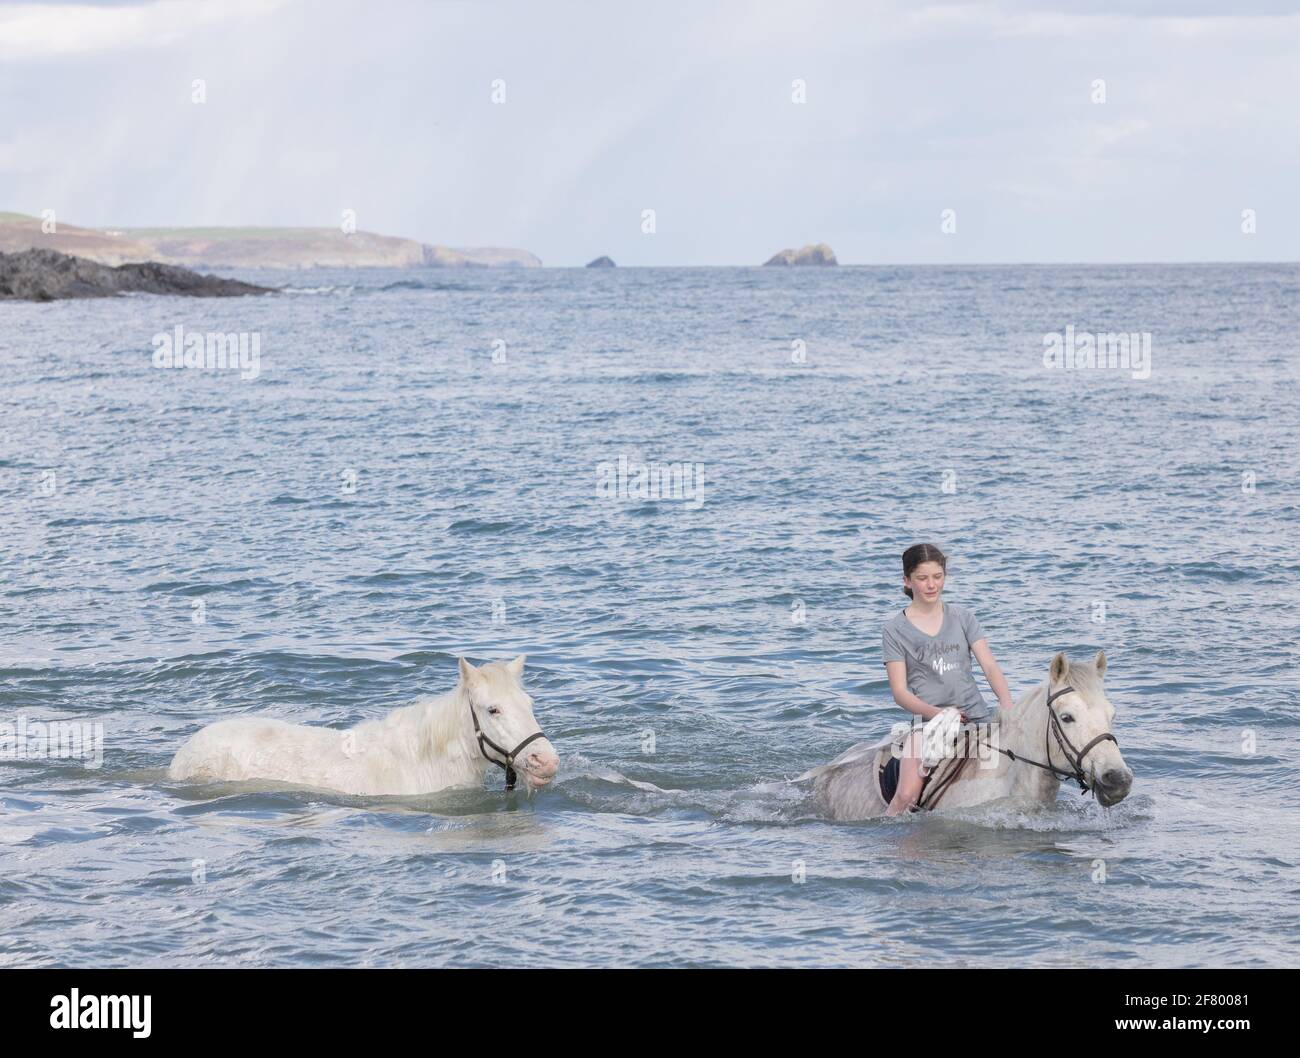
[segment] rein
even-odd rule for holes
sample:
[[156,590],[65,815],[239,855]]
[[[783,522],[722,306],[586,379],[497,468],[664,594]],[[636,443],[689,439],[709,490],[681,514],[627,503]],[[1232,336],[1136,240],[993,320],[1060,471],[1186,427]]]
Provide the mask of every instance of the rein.
[[[1020,761],[1051,772],[1059,778],[1070,779],[1078,782],[1083,796],[1092,791],[1085,781],[1086,774],[1083,768],[1083,759],[1097,744],[1108,740],[1118,745],[1117,738],[1109,732],[1099,735],[1086,744],[1081,751],[1076,749],[1062,729],[1059,719],[1051,707],[1053,701],[1065,694],[1076,690],[1068,685],[1046,695],[1049,723],[1045,729],[1045,751],[1046,763],[1040,762],[1000,747],[995,748],[1013,761]],[[947,789],[962,771],[969,758],[968,752],[962,762],[945,776],[935,788],[927,803],[924,793],[913,809],[933,809]],[[1070,764],[1072,770],[1068,771],[1058,768],[1051,763],[1051,746],[1049,736],[1054,737],[1061,752]]]
[[[533,741],[546,737],[540,729],[520,742],[512,751],[508,751],[491,740],[481,729],[475,710],[467,695],[467,702],[477,739],[478,746],[483,757],[505,770],[505,790],[509,791],[515,788],[517,780],[514,762],[520,752]],[[488,747],[496,751],[505,760],[498,760],[489,755],[487,751]]]

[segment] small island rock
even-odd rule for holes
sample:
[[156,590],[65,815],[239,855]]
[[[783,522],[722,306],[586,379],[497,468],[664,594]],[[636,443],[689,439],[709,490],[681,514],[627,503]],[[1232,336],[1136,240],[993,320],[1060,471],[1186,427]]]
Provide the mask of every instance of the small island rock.
[[765,266],[837,266],[838,262],[832,249],[826,243],[809,244],[797,251],[790,249],[782,250],[765,262]]

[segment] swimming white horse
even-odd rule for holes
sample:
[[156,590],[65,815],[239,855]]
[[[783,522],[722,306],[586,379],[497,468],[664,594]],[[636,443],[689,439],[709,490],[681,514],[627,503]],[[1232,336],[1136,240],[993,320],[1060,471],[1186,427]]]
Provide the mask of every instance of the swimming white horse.
[[522,686],[523,655],[511,661],[490,663],[476,668],[461,657],[457,687],[439,697],[422,699],[379,720],[365,722],[346,730],[302,726],[272,719],[236,718],[215,722],[196,733],[177,752],[169,768],[169,777],[178,780],[271,780],[293,785],[360,795],[411,795],[480,784],[490,764],[505,769],[507,790],[513,788],[517,772],[531,791],[547,786],[557,773],[560,758],[533,718],[533,700]]
[[[963,742],[958,743],[965,760],[950,760],[930,776],[920,804],[938,810],[967,807],[1004,797],[1046,803],[1056,799],[1063,778],[1078,782],[1082,790],[1093,793],[1102,806],[1113,806],[1129,794],[1133,779],[1111,730],[1115,711],[1104,692],[1105,654],[1100,651],[1091,663],[1072,663],[1060,652],[1051,661],[1048,680],[1023,697],[1011,711],[1000,710],[999,724],[984,728],[983,749],[976,750],[973,738],[968,756]],[[825,811],[837,820],[858,820],[883,815],[888,804],[880,789],[880,774],[894,752],[895,737],[878,742],[857,744],[828,764],[806,772],[793,782],[812,780],[814,793]]]

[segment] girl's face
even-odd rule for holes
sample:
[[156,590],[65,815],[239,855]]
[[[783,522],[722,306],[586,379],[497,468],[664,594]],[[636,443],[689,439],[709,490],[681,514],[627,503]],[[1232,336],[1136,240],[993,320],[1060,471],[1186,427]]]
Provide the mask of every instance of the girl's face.
[[926,561],[918,565],[909,576],[904,577],[905,586],[912,589],[914,599],[918,601],[934,602],[938,600],[944,584],[945,571],[939,563],[934,561]]

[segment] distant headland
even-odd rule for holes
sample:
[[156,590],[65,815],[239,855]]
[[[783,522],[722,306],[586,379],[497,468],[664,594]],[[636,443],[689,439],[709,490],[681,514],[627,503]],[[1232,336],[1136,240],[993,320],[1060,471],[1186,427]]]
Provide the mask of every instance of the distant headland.
[[[0,210],[0,253],[17,253],[31,249],[52,250],[108,266],[152,262],[193,268],[266,269],[354,268],[540,268],[544,262],[528,250],[496,247],[455,248],[402,237],[324,227],[86,228],[65,223],[47,224],[39,217]],[[835,266],[839,263],[830,245],[819,243],[780,250],[763,264],[777,267]],[[616,268],[613,258],[601,255],[588,263],[587,268]]]
[[542,261],[528,251],[508,248],[456,248],[422,243],[415,240],[360,231],[348,234],[337,228],[250,227],[89,229],[59,222],[45,232],[41,219],[23,214],[0,212],[0,252],[14,253],[30,249],[50,249],[109,266],[150,261],[192,267],[261,268],[293,269],[319,267],[541,267]]

